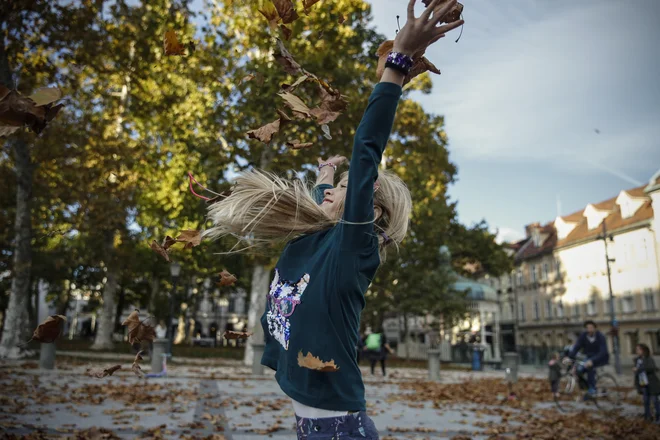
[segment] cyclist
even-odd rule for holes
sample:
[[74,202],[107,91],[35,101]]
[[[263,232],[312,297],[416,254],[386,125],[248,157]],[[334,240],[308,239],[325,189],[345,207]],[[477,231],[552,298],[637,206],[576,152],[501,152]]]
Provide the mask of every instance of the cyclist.
[[596,394],[596,373],[595,369],[608,364],[609,360],[609,353],[605,336],[598,330],[594,321],[589,320],[584,323],[585,331],[581,334],[564,361],[567,362],[568,358],[574,359],[581,349],[586,357],[586,361],[577,367],[578,375],[583,376],[586,372],[588,390],[584,397],[586,400],[592,397]]

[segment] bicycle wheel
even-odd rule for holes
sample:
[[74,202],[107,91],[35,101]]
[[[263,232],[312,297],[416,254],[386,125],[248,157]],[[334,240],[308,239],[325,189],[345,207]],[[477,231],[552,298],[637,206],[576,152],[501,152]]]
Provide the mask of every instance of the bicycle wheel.
[[606,373],[598,376],[597,381],[595,400],[596,405],[603,411],[614,411],[618,409],[623,399],[622,391],[619,387],[617,382],[613,375]]
[[575,409],[574,401],[571,397],[576,386],[576,380],[574,375],[569,371],[560,377],[558,388],[559,396],[554,396],[554,401],[558,409],[562,412],[568,412]]

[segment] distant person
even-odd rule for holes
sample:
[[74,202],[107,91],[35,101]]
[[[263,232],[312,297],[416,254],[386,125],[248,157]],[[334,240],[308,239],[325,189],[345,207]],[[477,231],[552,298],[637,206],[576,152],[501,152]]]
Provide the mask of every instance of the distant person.
[[166,327],[164,321],[161,320],[157,325],[155,329],[156,337],[156,338],[161,339],[165,338],[166,336]]
[[577,371],[582,377],[586,372],[588,390],[584,397],[586,400],[592,397],[596,394],[596,375],[595,368],[607,365],[609,361],[609,354],[605,336],[598,330],[594,321],[589,320],[584,323],[585,331],[581,334],[568,355],[568,358],[574,359],[581,349],[586,357],[584,364],[578,365]]
[[555,352],[552,357],[548,364],[549,370],[549,379],[553,396],[555,399],[559,398],[559,384],[562,370],[561,365],[561,361],[560,352]]
[[387,343],[387,340],[385,335],[382,331],[377,333],[372,333],[368,335],[365,341],[365,347],[367,351],[367,356],[371,363],[371,374],[375,375],[375,366],[378,361],[380,361],[383,376],[386,376],[386,363],[387,353],[393,354],[393,351]]
[[[636,352],[638,356],[635,361],[635,366],[633,370],[635,374],[635,386],[640,394],[643,396],[644,412],[644,416],[645,420],[650,421],[655,420],[656,424],[660,424],[660,380],[656,374],[657,368],[653,359],[650,355],[649,347],[645,344],[638,344],[636,347]],[[653,401],[655,412],[655,419],[651,415],[651,401]]]

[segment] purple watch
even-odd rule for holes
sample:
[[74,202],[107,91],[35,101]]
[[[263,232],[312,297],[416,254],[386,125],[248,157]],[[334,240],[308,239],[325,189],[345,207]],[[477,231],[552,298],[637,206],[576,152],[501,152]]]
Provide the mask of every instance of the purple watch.
[[413,63],[413,59],[409,56],[398,52],[390,52],[385,63],[385,67],[389,67],[394,69],[400,72],[405,75],[407,75],[412,67]]

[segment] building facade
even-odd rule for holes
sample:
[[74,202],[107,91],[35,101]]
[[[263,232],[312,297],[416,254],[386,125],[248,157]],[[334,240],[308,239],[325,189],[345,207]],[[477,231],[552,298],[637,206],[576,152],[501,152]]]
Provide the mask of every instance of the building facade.
[[537,223],[526,226],[526,238],[509,246],[514,254],[515,268],[512,273],[496,279],[485,277],[481,280],[498,291],[502,319],[503,351],[517,350],[525,363],[543,363],[553,351],[559,351],[574,341],[585,320],[593,320],[608,337],[609,349],[612,354],[610,283],[614,300],[613,305],[619,327],[620,353],[623,366],[632,364],[636,343],[648,344],[656,360],[660,362],[660,171],[652,177],[647,185],[622,191],[617,195],[600,203],[589,204],[582,210],[556,219],[544,225]]

